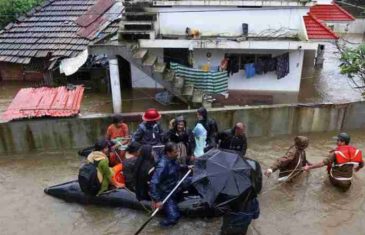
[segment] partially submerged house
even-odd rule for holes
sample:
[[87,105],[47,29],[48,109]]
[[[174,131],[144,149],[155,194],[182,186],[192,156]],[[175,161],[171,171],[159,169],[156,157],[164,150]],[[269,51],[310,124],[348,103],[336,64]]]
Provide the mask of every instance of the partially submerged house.
[[[316,1],[301,0],[237,1],[202,1],[198,0],[188,1],[181,0],[175,1],[157,0],[155,1],[125,1],[125,12],[120,23],[119,41],[104,41],[90,47],[90,54],[105,54],[111,59],[110,74],[115,91],[119,91],[119,74],[122,80],[130,80],[133,87],[162,87],[186,103],[210,106],[214,99],[215,93],[220,93],[229,99],[230,93],[246,95],[246,93],[271,95],[273,102],[294,102],[299,92],[303,65],[307,61],[313,65],[319,43],[323,41],[333,41],[339,38],[325,23],[317,11]],[[119,106],[119,94],[112,100]],[[123,72],[117,69],[123,67]]]
[[93,77],[104,78],[108,72],[102,57],[92,57],[87,54],[87,46],[92,43],[115,34],[118,29],[118,22],[122,12],[123,6],[121,2],[112,0],[46,0],[42,5],[33,9],[24,16],[19,17],[16,21],[7,25],[4,29],[0,31],[0,80],[35,81],[51,85],[60,81],[69,82],[70,79],[92,79]]

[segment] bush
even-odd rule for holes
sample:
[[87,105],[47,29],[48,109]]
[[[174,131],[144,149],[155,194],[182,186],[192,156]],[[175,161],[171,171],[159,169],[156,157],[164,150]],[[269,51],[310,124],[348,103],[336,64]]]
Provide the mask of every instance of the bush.
[[359,89],[361,90],[363,95],[365,95],[365,44],[363,44],[358,47],[353,49],[352,48],[348,48],[342,51],[341,56],[341,60],[342,64],[340,66],[341,72],[342,74],[346,74],[350,80],[354,85],[354,88]]
[[45,0],[0,0],[0,29],[4,28],[8,23],[15,21],[16,18],[24,14],[29,11],[34,7],[39,4],[43,2]]

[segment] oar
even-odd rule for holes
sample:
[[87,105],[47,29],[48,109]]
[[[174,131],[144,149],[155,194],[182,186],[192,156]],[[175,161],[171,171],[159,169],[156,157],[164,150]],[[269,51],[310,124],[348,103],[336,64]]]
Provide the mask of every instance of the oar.
[[[162,207],[164,204],[171,196],[181,184],[191,172],[192,170],[190,169],[178,183],[167,196],[162,202]],[[154,212],[152,213],[150,217],[138,230],[135,234],[136,235],[140,234],[140,233],[145,227],[153,218],[156,215],[160,209],[161,208],[156,208]]]

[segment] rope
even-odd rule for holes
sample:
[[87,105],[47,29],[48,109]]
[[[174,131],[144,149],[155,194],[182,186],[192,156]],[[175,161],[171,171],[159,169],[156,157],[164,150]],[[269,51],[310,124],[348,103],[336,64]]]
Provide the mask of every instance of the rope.
[[[266,190],[259,195],[263,195],[277,188],[283,184],[288,182],[289,180],[289,177],[288,179],[284,181],[279,183],[273,187],[269,189]],[[294,174],[292,176],[290,179],[291,179],[298,175],[303,171],[301,170],[296,170],[298,171]],[[268,181],[267,179],[266,182]]]

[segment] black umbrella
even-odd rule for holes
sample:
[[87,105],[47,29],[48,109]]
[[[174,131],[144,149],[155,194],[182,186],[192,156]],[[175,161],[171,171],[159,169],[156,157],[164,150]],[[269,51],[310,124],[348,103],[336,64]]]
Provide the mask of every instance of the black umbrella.
[[212,149],[199,158],[196,158],[192,183],[197,190],[208,203],[212,205],[220,193],[231,197],[235,197],[240,195],[252,186],[250,177],[252,170],[252,168],[247,161],[240,157],[239,153],[231,151],[216,149]]

